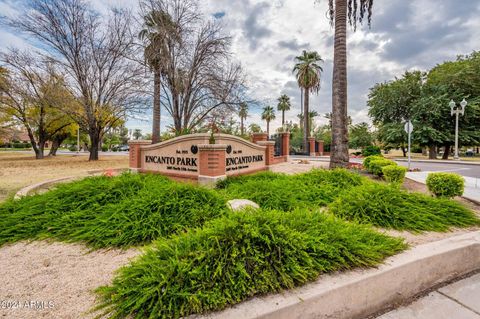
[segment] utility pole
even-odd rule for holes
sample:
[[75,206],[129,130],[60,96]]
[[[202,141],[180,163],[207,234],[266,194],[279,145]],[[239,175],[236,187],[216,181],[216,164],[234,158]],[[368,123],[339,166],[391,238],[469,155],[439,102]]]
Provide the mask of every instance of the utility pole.
[[80,149],[80,127],[78,127],[77,132],[77,153],[79,153]]

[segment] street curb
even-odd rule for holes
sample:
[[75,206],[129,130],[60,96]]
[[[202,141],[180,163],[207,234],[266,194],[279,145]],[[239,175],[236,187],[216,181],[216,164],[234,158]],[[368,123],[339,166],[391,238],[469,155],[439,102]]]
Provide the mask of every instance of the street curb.
[[31,185],[25,187],[21,189],[14,195],[14,199],[19,199],[22,197],[26,196],[36,190],[47,187],[60,182],[68,180],[72,180],[76,178],[82,178],[87,176],[67,176],[69,177],[64,177],[45,181]]
[[312,319],[324,318],[333,319],[364,318],[387,309],[392,305],[399,304],[437,285],[459,277],[466,274],[480,269],[480,231],[477,231],[422,245],[417,246],[401,254],[388,258],[384,264],[377,269],[357,270],[321,276],[317,281],[298,288],[278,294],[257,297],[222,311],[202,316],[191,316],[191,318],[228,319]]
[[[25,187],[21,189],[14,195],[14,199],[19,199],[22,197],[26,196],[35,191],[39,189],[45,188],[63,181],[73,180],[80,179],[102,173],[106,171],[105,169],[96,169],[94,170],[90,170],[85,172],[85,174],[76,176],[70,176],[53,179],[44,181],[34,184]],[[120,172],[129,169],[123,168],[113,169],[111,170],[115,172]]]
[[[416,163],[414,162],[421,163],[434,163],[438,164],[457,165],[466,165],[479,166],[480,164],[480,163],[463,161],[456,161],[438,160],[411,160],[412,163]],[[405,162],[409,162],[408,161],[407,159],[404,159],[388,158],[395,161]]]

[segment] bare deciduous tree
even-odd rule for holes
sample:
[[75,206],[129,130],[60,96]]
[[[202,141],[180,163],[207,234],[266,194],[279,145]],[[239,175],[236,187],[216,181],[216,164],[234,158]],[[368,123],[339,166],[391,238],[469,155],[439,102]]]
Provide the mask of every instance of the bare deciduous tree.
[[33,0],[28,2],[27,11],[20,16],[7,19],[7,23],[12,27],[33,36],[47,48],[49,58],[58,68],[66,71],[66,79],[73,92],[78,98],[82,106],[81,110],[68,114],[88,133],[90,140],[90,160],[98,160],[99,143],[105,131],[119,123],[126,117],[127,113],[136,111],[143,102],[139,90],[143,81],[143,71],[139,65],[128,58],[132,53],[136,36],[131,32],[132,19],[128,12],[120,10],[115,10],[107,17],[101,16],[95,12],[89,3],[83,0]]
[[222,35],[222,28],[220,24],[214,21],[207,21],[201,16],[197,0],[151,0],[142,2],[142,9],[145,13],[152,12],[163,12],[169,15],[172,22],[176,27],[176,37],[171,37],[166,48],[162,49],[162,54],[166,55],[162,60],[165,64],[162,68],[162,105],[172,117],[176,135],[190,132],[207,120],[211,112],[221,109],[228,109],[236,113],[240,105],[245,99],[244,75],[241,66],[232,62],[230,51],[230,37]]

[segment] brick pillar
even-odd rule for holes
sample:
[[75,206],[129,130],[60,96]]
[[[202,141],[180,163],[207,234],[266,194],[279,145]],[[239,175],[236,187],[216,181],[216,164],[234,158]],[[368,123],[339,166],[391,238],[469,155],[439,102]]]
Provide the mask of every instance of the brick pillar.
[[281,155],[286,157],[286,161],[288,161],[289,157],[290,138],[290,133],[288,132],[282,132],[284,133],[279,133],[281,134],[282,146],[282,153]]
[[267,168],[272,165],[273,165],[274,161],[274,151],[275,141],[259,141],[257,144],[264,146],[266,146],[265,155],[265,161]]
[[199,153],[199,173],[198,180],[199,184],[209,186],[214,186],[217,181],[221,180],[226,178],[226,151],[227,145],[223,144],[202,144],[198,145]]
[[324,152],[324,142],[325,141],[322,140],[318,141],[319,145],[318,149],[320,157],[321,156],[323,156]]
[[150,140],[130,140],[129,142],[128,140],[129,150],[129,166],[130,170],[134,171],[138,171],[141,167],[142,158],[141,155],[141,146],[144,145],[149,145],[153,142]]
[[313,156],[317,155],[315,153],[315,137],[310,137],[308,138],[309,144],[309,155],[311,156]]
[[260,141],[266,141],[268,140],[268,136],[267,133],[253,133],[252,138],[252,142],[255,143],[259,142]]

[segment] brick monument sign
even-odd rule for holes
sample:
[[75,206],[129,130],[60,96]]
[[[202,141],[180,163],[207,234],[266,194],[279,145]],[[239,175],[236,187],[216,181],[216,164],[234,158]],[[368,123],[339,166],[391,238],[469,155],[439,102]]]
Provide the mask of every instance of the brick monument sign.
[[215,144],[209,144],[210,134],[205,133],[180,136],[157,144],[151,144],[151,141],[139,140],[129,141],[129,165],[131,169],[140,172],[153,172],[173,177],[193,179],[198,180],[200,184],[210,184],[229,176],[247,174],[268,169],[272,165],[288,160],[289,133],[282,133],[282,156],[274,156],[274,141],[268,141],[265,133],[254,134],[251,142],[237,136],[222,134],[214,134]]

